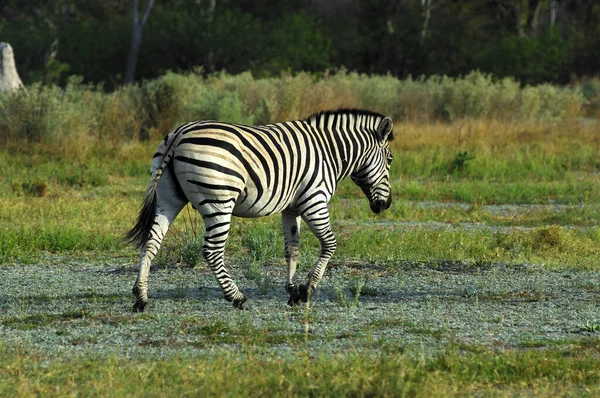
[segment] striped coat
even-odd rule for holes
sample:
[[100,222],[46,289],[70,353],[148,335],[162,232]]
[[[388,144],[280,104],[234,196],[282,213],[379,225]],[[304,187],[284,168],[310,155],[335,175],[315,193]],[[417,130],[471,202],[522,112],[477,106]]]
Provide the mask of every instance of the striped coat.
[[[167,135],[158,147],[152,162],[152,177],[136,224],[128,234],[129,240],[141,247],[139,274],[133,289],[136,299],[135,310],[143,311],[147,301],[149,267],[170,224],[188,202],[201,214],[205,225],[203,256],[216,277],[226,300],[232,301],[235,307],[244,308],[247,299],[234,282],[224,265],[224,249],[229,232],[231,216],[256,217],[282,213],[288,274],[286,286],[290,306],[307,299],[322,277],[327,264],[336,249],[336,242],[330,226],[328,204],[334,193],[337,183],[348,176],[363,190],[373,211],[379,213],[391,205],[389,173],[392,156],[388,143],[392,136],[392,121],[379,113],[357,110],[338,110],[315,114],[305,119],[262,126],[248,126],[210,121],[201,121],[185,124]],[[295,272],[299,254],[299,232],[301,218],[321,243],[320,256],[304,284],[296,283]]]

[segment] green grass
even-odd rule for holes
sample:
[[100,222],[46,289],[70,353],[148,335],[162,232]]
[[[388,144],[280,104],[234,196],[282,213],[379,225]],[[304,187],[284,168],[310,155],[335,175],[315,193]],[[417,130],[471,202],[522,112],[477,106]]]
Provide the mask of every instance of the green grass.
[[69,312],[57,314],[34,314],[21,317],[7,318],[2,319],[2,325],[21,330],[28,330],[46,327],[57,324],[67,323],[71,320],[85,317],[85,311],[69,311]]
[[[135,199],[124,200],[119,194],[107,197],[93,195],[83,196],[71,191],[60,195],[40,198],[34,197],[0,197],[0,262],[33,262],[44,252],[57,253],[84,254],[89,252],[118,253],[128,249],[121,236],[134,219],[138,206]],[[130,219],[120,216],[124,214],[130,214]]]
[[[430,229],[425,227],[413,229],[397,229],[392,226],[372,228],[359,227],[352,229],[346,228],[343,235],[338,237],[338,256],[349,259],[360,259],[371,262],[391,265],[404,261],[423,261],[427,262],[450,261],[465,261],[469,263],[500,263],[517,264],[521,263],[538,264],[554,269],[564,268],[597,269],[600,265],[598,260],[600,235],[597,228],[583,231],[569,230],[557,226],[543,227],[531,230],[500,232],[485,230],[469,230],[462,228],[447,230]],[[351,233],[358,230],[362,232]]]
[[149,360],[133,360],[124,355],[91,355],[70,359],[52,360],[23,348],[0,346],[0,394],[4,396],[58,396],[75,395],[98,396],[178,396],[186,394],[208,396],[252,396],[261,395],[306,396],[449,396],[482,395],[508,396],[519,395],[553,396],[599,393],[600,375],[598,368],[598,340],[588,346],[574,349],[554,348],[541,351],[526,351],[512,350],[500,352],[480,347],[451,347],[444,353],[434,359],[414,359],[387,351],[378,356],[369,356],[353,351],[325,357],[299,349],[296,360],[283,360],[261,356],[260,349],[246,346],[235,357],[227,351],[213,360],[180,358]]
[[597,221],[600,217],[600,206],[593,203],[575,204],[562,206],[544,205],[492,204],[488,205],[484,204],[446,201],[442,202],[432,201],[421,202],[398,198],[387,211],[379,216],[375,216],[369,212],[367,200],[359,197],[353,198],[344,198],[340,196],[334,196],[330,206],[330,213],[334,224],[374,222],[397,222],[401,221],[420,222],[434,221],[453,224],[466,223],[479,223],[491,226],[507,226],[534,227],[544,225],[559,225],[568,226],[591,227],[597,225]]
[[[505,212],[482,204],[457,204],[427,205],[403,200],[402,193],[397,193],[392,208],[378,216],[372,215],[365,200],[355,188],[350,192],[341,191],[332,201],[331,208],[333,227],[338,239],[338,249],[334,260],[359,259],[376,262],[455,260],[479,262],[540,263],[550,267],[571,267],[592,269],[598,266],[598,251],[600,236],[596,227],[600,209],[597,204],[573,205],[555,209],[551,206],[516,208]],[[56,186],[49,186],[49,196],[39,197],[11,195],[0,198],[0,262],[34,262],[45,253],[92,255],[96,253],[135,256],[136,251],[124,243],[122,236],[134,223],[145,185],[145,178],[122,177],[111,185],[61,190]],[[231,259],[245,259],[258,267],[268,261],[283,261],[283,241],[279,216],[260,219],[234,219],[226,255]],[[193,210],[184,210],[170,231],[158,263],[166,265],[179,262],[194,266],[202,262],[200,251],[202,223]],[[304,260],[311,262],[318,253],[317,241],[304,225],[301,245]],[[427,226],[432,221],[448,224],[445,228]],[[510,231],[496,228],[502,226],[529,227]],[[549,243],[541,236],[550,232],[554,240]],[[560,225],[585,227],[572,229]],[[459,225],[472,222],[473,227]]]

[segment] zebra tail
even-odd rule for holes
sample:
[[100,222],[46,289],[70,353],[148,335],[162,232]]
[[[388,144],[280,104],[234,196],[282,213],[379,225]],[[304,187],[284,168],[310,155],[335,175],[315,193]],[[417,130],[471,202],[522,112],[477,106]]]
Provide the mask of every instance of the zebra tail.
[[125,241],[141,249],[146,244],[155,221],[157,201],[157,190],[159,182],[163,172],[170,162],[173,156],[174,148],[170,147],[164,156],[159,167],[156,171],[148,187],[135,225],[125,236]]
[[156,193],[159,181],[163,171],[159,169],[150,183],[148,187],[135,225],[125,236],[125,240],[129,243],[141,249],[147,241],[154,223],[156,215],[156,209],[157,197]]

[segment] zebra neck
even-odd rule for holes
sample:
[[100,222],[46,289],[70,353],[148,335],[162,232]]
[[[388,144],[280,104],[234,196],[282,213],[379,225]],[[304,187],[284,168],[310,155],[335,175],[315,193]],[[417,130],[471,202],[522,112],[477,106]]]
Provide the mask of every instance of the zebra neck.
[[365,154],[372,150],[376,144],[375,132],[381,120],[384,116],[375,112],[353,109],[340,109],[336,111],[327,111],[312,115],[305,119],[323,138],[325,160],[330,166],[335,175],[336,184],[359,168],[365,160]]
[[337,132],[338,136],[335,140],[337,144],[333,148],[332,165],[336,175],[336,181],[339,182],[354,172],[358,167],[363,157],[364,149],[367,143],[364,141],[358,141],[350,139],[344,132]]

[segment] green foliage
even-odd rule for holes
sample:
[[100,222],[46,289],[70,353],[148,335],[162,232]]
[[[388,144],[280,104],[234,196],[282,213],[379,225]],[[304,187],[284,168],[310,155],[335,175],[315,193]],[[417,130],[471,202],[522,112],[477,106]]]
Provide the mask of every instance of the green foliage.
[[[322,73],[327,67],[346,68],[364,73],[390,74],[397,77],[446,75],[456,77],[475,69],[501,77],[512,77],[522,84],[567,83],[573,76],[594,76],[599,70],[598,56],[600,9],[590,0],[574,2],[567,7],[557,7],[554,22],[550,20],[552,2],[540,0],[526,4],[473,0],[468,2],[440,0],[436,4],[412,0],[395,3],[383,1],[359,1],[307,4],[301,1],[272,1],[268,6],[259,1],[218,2],[214,3],[166,0],[155,4],[144,27],[137,71],[139,80],[155,78],[170,70],[187,72],[199,67],[209,73],[224,70],[230,73],[250,71],[257,76],[277,76],[281,71]],[[51,2],[10,1],[3,11],[0,27],[0,35],[15,48],[17,65],[26,83],[40,82],[65,85],[65,71],[84,76],[86,82],[101,83],[114,90],[122,83],[131,38],[131,8],[130,3],[91,1],[58,6]]]
[[277,242],[282,242],[282,234],[279,228],[273,228],[273,225],[269,223],[257,222],[252,224],[250,228],[244,232],[242,239],[242,244],[248,251],[248,255],[250,263],[257,263],[261,264],[276,257],[281,257],[283,251]]
[[[358,277],[354,277],[344,284],[341,285],[337,284],[333,286],[337,304],[345,308],[349,308],[356,307],[359,303],[359,298],[366,284],[366,279]],[[347,296],[346,289],[350,289],[349,290],[352,296],[350,297]]]
[[499,76],[514,76],[520,81],[527,84],[538,84],[546,82],[554,82],[566,76],[570,68],[570,51],[572,46],[569,40],[564,38],[559,28],[554,28],[537,36],[525,38],[514,35],[505,35],[499,40],[493,41],[486,46],[485,50],[478,55],[480,58],[479,63],[484,70]]
[[449,169],[449,173],[456,173],[461,175],[465,172],[468,167],[471,160],[475,159],[475,156],[470,154],[466,151],[459,151],[454,158],[450,164]]
[[[137,75],[141,78],[155,78],[169,70],[190,71],[201,65],[209,72],[224,70],[234,73],[250,70],[261,75],[278,75],[281,70],[306,71],[319,71],[329,66],[330,51],[329,40],[322,35],[314,17],[299,9],[266,21],[235,6],[218,6],[212,12],[202,5],[179,2],[168,4],[155,4],[143,30],[143,42],[138,62]],[[115,90],[122,82],[131,36],[131,21],[129,4],[101,5],[83,7],[73,4],[68,14],[62,14],[51,7],[37,7],[34,12],[41,17],[27,20],[27,16],[12,15],[0,25],[0,33],[16,50],[17,66],[27,83],[38,82],[64,84],[64,71],[84,76],[87,82],[102,83]]]
[[273,26],[265,36],[269,39],[261,50],[265,53],[260,57],[263,59],[261,67],[263,74],[272,74],[276,75],[285,70],[300,71],[320,71],[329,66],[329,56],[330,52],[329,41],[321,33],[313,18],[304,12],[294,14],[285,14],[276,19]]
[[202,236],[192,238],[185,243],[180,249],[181,261],[189,266],[193,267],[199,265],[203,259],[202,251],[203,241],[203,236]]
[[453,79],[446,76],[442,78],[433,77],[429,80],[440,87],[434,93],[434,99],[437,109],[437,117],[453,120],[464,118],[491,118],[503,120],[515,119],[539,121],[557,121],[569,117],[575,117],[581,115],[581,108],[585,102],[581,92],[576,89],[561,88],[545,84],[537,86],[528,86],[520,89],[518,82],[511,78],[505,78],[495,82],[492,76],[475,71],[470,73],[461,79]]
[[176,126],[193,120],[214,119],[243,124],[268,123],[305,117],[314,112],[342,107],[354,107],[375,110],[398,119],[421,121],[476,119],[513,121],[554,122],[581,117],[585,100],[580,91],[547,85],[518,88],[516,81],[507,78],[496,82],[491,76],[474,72],[460,79],[445,77],[400,80],[390,76],[367,76],[342,70],[337,73],[316,78],[308,74],[283,74],[278,78],[255,79],[248,72],[240,75],[217,74],[205,77],[197,73],[183,75],[170,73],[139,86],[127,86],[111,93],[104,93],[98,87],[82,84],[82,77],[70,77],[65,88],[34,85],[16,92],[0,94],[0,135],[5,142],[43,142],[45,151],[56,152],[84,160],[90,151],[151,137],[161,137]]
[[[69,143],[76,142],[78,152],[83,153],[89,148],[90,141],[98,140],[131,138],[139,134],[140,123],[135,120],[140,115],[136,115],[137,107],[131,105],[131,98],[134,94],[128,87],[118,93],[104,94],[95,87],[82,84],[82,77],[72,76],[64,89],[55,86],[47,87],[35,85],[10,93],[6,93],[0,96],[0,128],[5,139],[41,142],[51,147],[69,147]],[[113,103],[118,97],[118,104]],[[114,123],[114,125],[108,125],[104,123]],[[114,107],[121,107],[117,111]]]
[[586,323],[580,326],[579,325],[579,330],[583,332],[594,333],[600,332],[600,324],[598,323],[587,321]]
[[[380,356],[356,352],[339,353],[334,355],[310,355],[308,351],[296,346],[297,359],[286,360],[260,357],[260,351],[244,348],[247,352],[245,356],[233,358],[225,351],[218,350],[215,360],[181,357],[154,359],[132,359],[118,354],[102,355],[84,354],[76,359],[51,359],[25,348],[6,345],[2,349],[0,370],[5,376],[0,388],[0,393],[7,396],[39,394],[47,396],[84,395],[187,395],[200,391],[204,394],[243,397],[257,395],[267,391],[272,394],[308,396],[313,394],[339,396],[459,396],[476,394],[487,395],[521,395],[531,393],[541,396],[596,394],[600,378],[597,371],[597,343],[590,348],[569,350],[560,347],[543,350],[518,350],[496,351],[477,346],[457,345],[431,358],[415,358],[397,353],[398,347],[388,343]],[[184,327],[218,342],[233,343],[227,338],[231,327],[221,320],[214,320],[213,325],[196,322]],[[278,336],[268,334],[263,337],[274,345]],[[139,380],[135,385],[131,383],[132,378]]]

